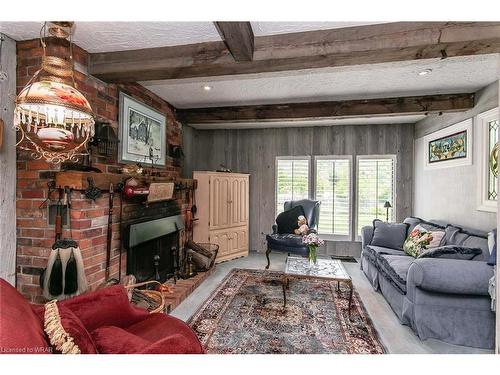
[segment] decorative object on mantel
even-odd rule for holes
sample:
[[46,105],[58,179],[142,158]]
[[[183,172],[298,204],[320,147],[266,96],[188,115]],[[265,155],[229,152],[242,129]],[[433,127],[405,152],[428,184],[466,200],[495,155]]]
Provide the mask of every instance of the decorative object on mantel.
[[166,138],[166,116],[152,108],[138,101],[122,92],[119,93],[119,139],[120,143],[119,152],[119,162],[122,163],[133,162],[133,163],[150,161],[153,165],[160,166],[166,166],[167,145]]
[[149,185],[149,193],[147,197],[146,204],[168,200],[173,199],[174,185],[176,185],[172,182],[167,183],[151,182]]
[[472,165],[472,119],[468,119],[425,136],[423,140],[425,145],[425,169],[431,169],[456,166]]
[[127,165],[121,168],[120,171],[122,174],[126,174],[132,176],[139,176],[144,174],[144,170],[141,164],[139,163],[135,164],[133,164]]
[[95,134],[90,141],[91,146],[96,146],[98,154],[101,156],[105,156],[109,157],[117,154],[117,146],[119,141],[115,131],[110,123],[102,122],[98,121],[95,125]]
[[94,200],[94,201],[102,195],[102,190],[97,187],[94,184],[92,177],[88,177],[87,179],[88,183],[88,187],[85,191],[84,193],[87,199]]
[[[46,22],[41,30],[41,41],[43,52],[41,67],[17,96],[14,120],[14,126],[20,135],[17,148],[31,152],[31,157],[35,159],[44,159],[52,163],[60,163],[66,161],[77,162],[79,157],[88,153],[87,148],[88,141],[94,134],[94,115],[89,103],[82,93],[77,90],[74,78],[74,72],[72,50],[72,36],[73,22]],[[57,38],[66,39],[69,35],[69,61],[63,58],[54,56],[47,56],[45,41],[47,29],[50,34]]]
[[220,168],[215,171],[217,172],[228,173],[232,173],[232,170],[226,167],[225,165],[221,164],[220,163]]
[[390,202],[388,201],[387,200],[384,204],[384,208],[386,208],[386,222],[389,222],[389,209],[393,207],[392,206]]
[[148,187],[140,185],[139,181],[137,179],[133,178],[129,178],[125,183],[123,191],[123,194],[124,198],[129,200],[131,199],[140,198],[142,199],[148,196],[150,192]]

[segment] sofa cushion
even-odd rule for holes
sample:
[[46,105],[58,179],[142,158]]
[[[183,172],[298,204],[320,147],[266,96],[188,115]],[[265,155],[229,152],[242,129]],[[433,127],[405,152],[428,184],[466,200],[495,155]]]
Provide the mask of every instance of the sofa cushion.
[[377,260],[381,274],[393,284],[402,294],[406,294],[406,285],[408,269],[414,260],[414,258],[409,256],[391,255],[386,254],[378,256]]
[[166,354],[164,353],[173,354],[201,354],[205,351],[199,349],[199,346],[194,346],[184,335],[178,334],[171,335],[173,336],[166,337],[150,345],[138,353],[141,354]]
[[427,221],[418,217],[412,217],[414,216],[407,218],[403,222],[409,225],[408,232],[409,233],[418,225],[429,231],[444,231],[446,226],[436,222],[432,221]]
[[182,334],[176,333],[163,338],[155,342],[151,342],[140,337],[121,328],[112,326],[107,326],[96,329],[92,333],[100,354],[195,354],[202,353],[199,345],[195,345],[186,337]]
[[14,354],[49,354],[51,349],[43,329],[43,322],[35,312],[32,307],[22,295],[11,285],[3,279],[0,279],[0,307],[1,311],[0,316],[0,352]]
[[429,249],[439,247],[444,238],[445,232],[442,230],[431,230],[424,228],[422,224],[418,224],[410,233],[408,237],[405,241],[403,245],[403,249],[407,255],[411,256],[416,257],[420,255]]
[[404,223],[387,223],[377,219],[373,221],[374,230],[372,239],[370,245],[379,246],[389,248],[397,249],[401,250],[407,235],[408,224]]
[[149,312],[144,309],[133,306],[129,301],[127,292],[122,285],[116,285],[85,293],[79,296],[58,302],[58,306],[65,306],[75,313],[82,322],[89,332],[91,332],[98,327],[111,325],[121,327],[126,327],[149,316]]
[[443,245],[456,244],[458,243],[452,243],[451,240],[452,238],[456,232],[460,232],[461,228],[450,224],[446,226],[445,231],[445,236],[442,243]]
[[276,217],[276,221],[278,234],[287,234],[294,233],[294,229],[298,229],[298,216],[305,216],[304,210],[302,206],[298,205],[286,211],[282,212]]
[[189,349],[186,353],[203,353],[204,350],[195,332],[187,325],[183,321],[172,316],[160,313],[152,314],[142,321],[132,325],[126,328],[126,331],[152,343],[159,342],[165,338],[180,334],[184,336],[189,341]]
[[448,225],[445,230],[445,237],[442,244],[445,245],[455,245],[467,247],[478,248],[482,249],[482,254],[474,259],[476,260],[487,260],[490,254],[488,246],[488,234],[484,232],[464,229],[460,227],[452,225]]
[[455,259],[470,260],[478,255],[482,254],[482,250],[478,248],[474,248],[461,246],[452,245],[448,245],[431,249],[424,252],[417,257],[420,258],[432,258],[451,259]]
[[97,329],[92,332],[92,337],[100,354],[130,354],[139,353],[151,344],[151,342],[126,331],[121,328],[113,326],[105,326]]
[[96,348],[90,335],[79,318],[70,310],[66,306],[61,306],[57,301],[53,300],[45,304],[44,308],[39,310],[42,315],[45,322],[45,330],[52,344],[57,352],[65,354],[97,354]]
[[384,247],[369,245],[365,248],[365,253],[368,255],[370,260],[375,259],[380,255],[386,254],[389,255],[400,255],[405,256],[406,254],[401,250],[393,249]]
[[416,257],[423,253],[430,244],[433,239],[432,233],[420,226],[419,224],[411,231],[408,237],[405,241],[403,245],[403,249],[406,254],[413,257]]

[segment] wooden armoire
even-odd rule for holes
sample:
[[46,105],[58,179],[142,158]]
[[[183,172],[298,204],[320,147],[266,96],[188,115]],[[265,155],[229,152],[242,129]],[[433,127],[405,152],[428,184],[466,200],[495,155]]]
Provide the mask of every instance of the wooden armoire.
[[220,246],[216,262],[220,262],[248,255],[249,247],[249,174],[203,171],[194,171],[192,177],[198,181],[196,192],[196,204],[198,208],[193,225],[193,238],[195,242],[204,243],[214,243]]

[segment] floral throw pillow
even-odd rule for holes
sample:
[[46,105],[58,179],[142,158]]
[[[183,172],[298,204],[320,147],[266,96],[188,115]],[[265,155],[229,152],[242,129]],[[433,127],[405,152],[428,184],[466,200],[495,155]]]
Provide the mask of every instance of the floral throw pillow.
[[433,234],[425,229],[419,225],[417,225],[408,236],[403,245],[403,249],[406,254],[416,258],[424,252],[429,246],[433,239]]

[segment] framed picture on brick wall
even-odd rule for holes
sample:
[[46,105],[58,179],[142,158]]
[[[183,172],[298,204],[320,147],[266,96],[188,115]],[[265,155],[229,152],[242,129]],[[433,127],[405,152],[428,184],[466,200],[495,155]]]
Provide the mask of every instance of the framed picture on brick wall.
[[167,145],[166,134],[166,125],[167,123],[165,115],[125,94],[120,91],[119,100],[119,140],[120,138],[118,161],[121,163],[137,163],[150,164],[154,162],[155,166],[166,166],[166,160]]

